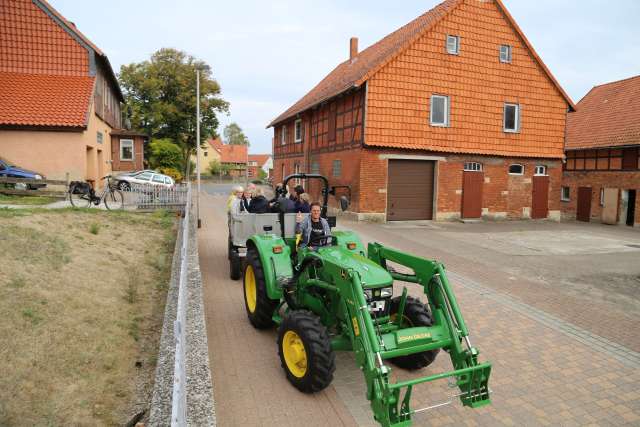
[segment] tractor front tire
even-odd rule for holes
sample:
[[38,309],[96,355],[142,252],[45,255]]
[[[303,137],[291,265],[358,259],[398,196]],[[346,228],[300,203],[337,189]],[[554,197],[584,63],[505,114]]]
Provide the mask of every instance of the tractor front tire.
[[264,273],[259,257],[254,248],[247,251],[243,282],[245,302],[245,306],[249,320],[254,327],[258,329],[266,329],[271,327],[275,324],[272,319],[273,314],[278,304],[278,300],[273,300],[268,297]]
[[290,383],[299,390],[305,393],[313,393],[323,390],[331,383],[335,369],[335,354],[331,347],[331,342],[326,328],[320,321],[319,317],[307,310],[293,310],[285,317],[279,328],[278,335],[278,344],[279,354],[282,366]]
[[[411,297],[407,297],[404,309],[402,327],[413,327],[424,326],[428,327],[433,325],[433,320],[429,308],[418,299]],[[440,349],[436,349],[405,356],[401,356],[390,359],[392,363],[401,368],[408,370],[415,370],[423,368],[431,364],[435,359]],[[396,318],[399,308],[401,297],[396,297],[391,300],[390,316],[392,320]]]

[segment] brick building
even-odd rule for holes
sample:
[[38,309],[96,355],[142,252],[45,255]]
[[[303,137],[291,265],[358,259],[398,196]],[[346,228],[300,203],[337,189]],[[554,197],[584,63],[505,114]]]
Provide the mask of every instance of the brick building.
[[333,184],[351,185],[352,190],[352,210],[361,218],[388,220],[472,218],[559,218],[564,135],[567,110],[573,109],[573,103],[546,67],[500,0],[448,0],[359,53],[356,38],[351,38],[349,59],[340,64],[306,95],[270,123],[274,130],[274,181],[296,171],[319,172],[329,177]]
[[249,154],[248,157],[247,175],[249,179],[259,179],[259,170],[264,171],[266,178],[269,178],[271,172],[273,168],[273,160],[271,154]]
[[577,111],[569,114],[567,121],[566,151],[561,198],[563,216],[584,221],[596,220],[611,224],[640,225],[640,132],[640,76],[639,76],[594,87],[577,105]]

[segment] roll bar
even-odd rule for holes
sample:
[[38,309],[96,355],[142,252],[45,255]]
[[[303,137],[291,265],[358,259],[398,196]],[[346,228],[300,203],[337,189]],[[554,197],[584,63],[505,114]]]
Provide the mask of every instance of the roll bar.
[[280,193],[283,197],[287,195],[287,185],[290,180],[295,179],[319,179],[323,182],[322,197],[321,215],[323,218],[327,218],[328,200],[328,196],[330,192],[329,188],[329,184],[327,179],[324,175],[316,174],[297,173],[295,174],[289,175],[284,179],[282,188],[280,191]]

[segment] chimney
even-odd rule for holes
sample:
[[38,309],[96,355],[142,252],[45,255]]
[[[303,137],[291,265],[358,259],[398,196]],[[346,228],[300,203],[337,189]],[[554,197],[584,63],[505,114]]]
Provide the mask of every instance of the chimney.
[[352,60],[357,56],[358,52],[358,38],[356,37],[351,37],[350,40],[350,60]]

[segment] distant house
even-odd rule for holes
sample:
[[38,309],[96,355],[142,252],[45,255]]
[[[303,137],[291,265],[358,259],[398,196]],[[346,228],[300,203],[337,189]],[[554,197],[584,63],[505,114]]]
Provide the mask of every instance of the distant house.
[[243,176],[247,173],[248,153],[248,149],[247,145],[237,145],[223,144],[220,148],[221,159],[220,160],[222,165],[226,167],[229,175],[237,177]]
[[562,190],[559,195],[562,201],[562,211],[565,216],[583,221],[596,220],[611,224],[640,225],[640,75],[627,79],[601,85],[591,89],[577,105],[577,111],[569,114],[567,120],[566,153],[566,162],[564,166]]
[[118,82],[106,55],[80,32],[73,23],[67,20],[44,0],[7,0],[0,2],[0,156],[22,167],[42,172],[50,179],[64,179],[68,172],[70,179],[85,179],[99,185],[99,178],[121,167],[128,169],[140,167],[143,160],[142,135],[132,135],[116,131],[121,128],[121,104],[123,97]]
[[447,0],[359,53],[357,37],[350,40],[349,56],[298,101],[268,124],[274,129],[274,181],[297,171],[327,175],[331,183],[352,186],[351,210],[360,218],[386,221],[470,218],[560,218],[560,202],[557,196],[561,186],[566,114],[575,107],[500,0]]
[[[221,155],[220,148],[223,144],[219,138],[210,138],[201,146],[200,151],[200,167],[201,173],[208,174],[210,165],[213,161],[221,162]],[[195,154],[191,156],[191,160],[195,165],[197,156]]]
[[248,154],[248,161],[247,174],[248,178],[259,178],[259,170],[264,171],[268,179],[273,168],[273,160],[271,154]]

